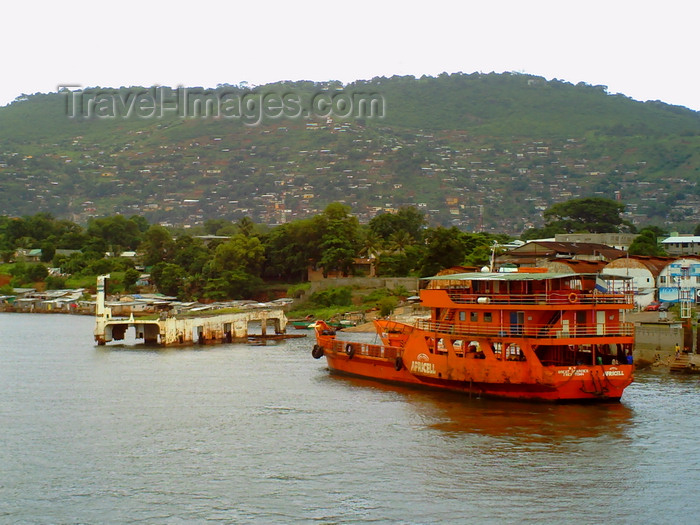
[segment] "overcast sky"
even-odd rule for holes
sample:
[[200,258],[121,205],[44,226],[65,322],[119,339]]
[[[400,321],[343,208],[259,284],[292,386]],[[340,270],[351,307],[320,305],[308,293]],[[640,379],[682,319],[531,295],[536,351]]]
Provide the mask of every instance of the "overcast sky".
[[102,87],[167,85],[213,87],[221,83],[261,84],[281,80],[339,80],[345,82],[377,76],[516,71],[573,82],[607,85],[610,93],[621,93],[638,100],[660,100],[700,111],[700,69],[698,65],[700,3],[686,0],[646,1],[611,0],[507,1],[490,0],[453,2],[311,1],[244,1],[157,2],[122,0],[111,2],[74,0],[66,2],[3,3],[0,7],[0,106],[8,103],[21,94],[56,91],[59,84]]

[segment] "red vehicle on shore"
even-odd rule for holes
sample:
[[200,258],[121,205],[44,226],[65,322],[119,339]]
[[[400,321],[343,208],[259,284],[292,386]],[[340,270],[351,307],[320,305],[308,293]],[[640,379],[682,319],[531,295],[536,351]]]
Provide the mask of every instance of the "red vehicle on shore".
[[430,309],[430,317],[407,324],[384,319],[373,322],[382,344],[371,344],[340,340],[333,328],[321,321],[315,326],[316,340],[312,353],[315,358],[325,357],[332,372],[398,383],[444,389],[480,395],[516,399],[550,401],[618,401],[633,379],[632,348],[634,341],[633,324],[624,321],[624,311],[635,307],[628,279],[615,277],[613,281],[603,281],[603,277],[595,274],[555,274],[533,268],[526,272],[504,273],[485,272],[441,275],[430,278],[428,288],[421,290],[421,303]]

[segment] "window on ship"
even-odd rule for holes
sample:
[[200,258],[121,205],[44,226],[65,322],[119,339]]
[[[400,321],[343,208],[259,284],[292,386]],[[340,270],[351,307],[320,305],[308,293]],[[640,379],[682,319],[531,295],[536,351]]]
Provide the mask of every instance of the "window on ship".
[[511,361],[526,361],[525,356],[521,348],[516,343],[512,343],[507,346],[505,356],[506,360]]
[[483,351],[480,347],[479,341],[470,341],[467,347],[467,353],[470,357],[478,359],[484,359],[485,357]]
[[428,347],[430,353],[436,353],[442,355],[447,354],[447,350],[444,342],[442,338],[437,338],[437,341],[435,338],[426,336],[425,340]]

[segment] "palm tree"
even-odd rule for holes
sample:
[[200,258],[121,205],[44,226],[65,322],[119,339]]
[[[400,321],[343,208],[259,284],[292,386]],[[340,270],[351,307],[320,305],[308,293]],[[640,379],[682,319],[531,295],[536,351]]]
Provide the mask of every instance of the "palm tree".
[[391,234],[388,240],[388,245],[389,249],[393,252],[397,252],[402,253],[405,251],[405,247],[414,244],[414,239],[407,231],[400,230]]
[[376,258],[378,254],[382,251],[383,245],[382,239],[375,233],[367,228],[366,228],[361,232],[360,248],[359,255],[368,258]]

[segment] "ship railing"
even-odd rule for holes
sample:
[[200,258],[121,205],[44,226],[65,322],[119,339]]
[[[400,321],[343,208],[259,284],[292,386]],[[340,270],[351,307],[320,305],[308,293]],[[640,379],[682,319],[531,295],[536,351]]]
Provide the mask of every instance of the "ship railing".
[[339,353],[343,352],[349,355],[359,355],[371,357],[395,360],[397,356],[401,355],[402,349],[398,347],[373,344],[357,342],[342,341],[336,339],[331,342],[331,349],[335,352]]
[[413,326],[408,324],[392,320],[388,320],[383,322],[382,328],[384,332],[389,333],[399,333],[404,334],[409,333],[413,330]]
[[630,336],[634,335],[634,324],[625,322],[610,326],[601,324],[569,326],[538,324],[521,325],[517,324],[499,326],[495,325],[486,325],[482,323],[469,323],[437,322],[426,320],[417,320],[415,324],[416,328],[428,332],[469,337],[475,336],[492,337],[520,337],[540,339],[573,338],[611,337]]
[[545,293],[526,294],[500,293],[466,293],[460,290],[447,290],[448,295],[453,302],[459,304],[515,304],[548,305],[599,304],[633,304],[633,297],[631,293],[589,293],[576,290],[562,290]]

